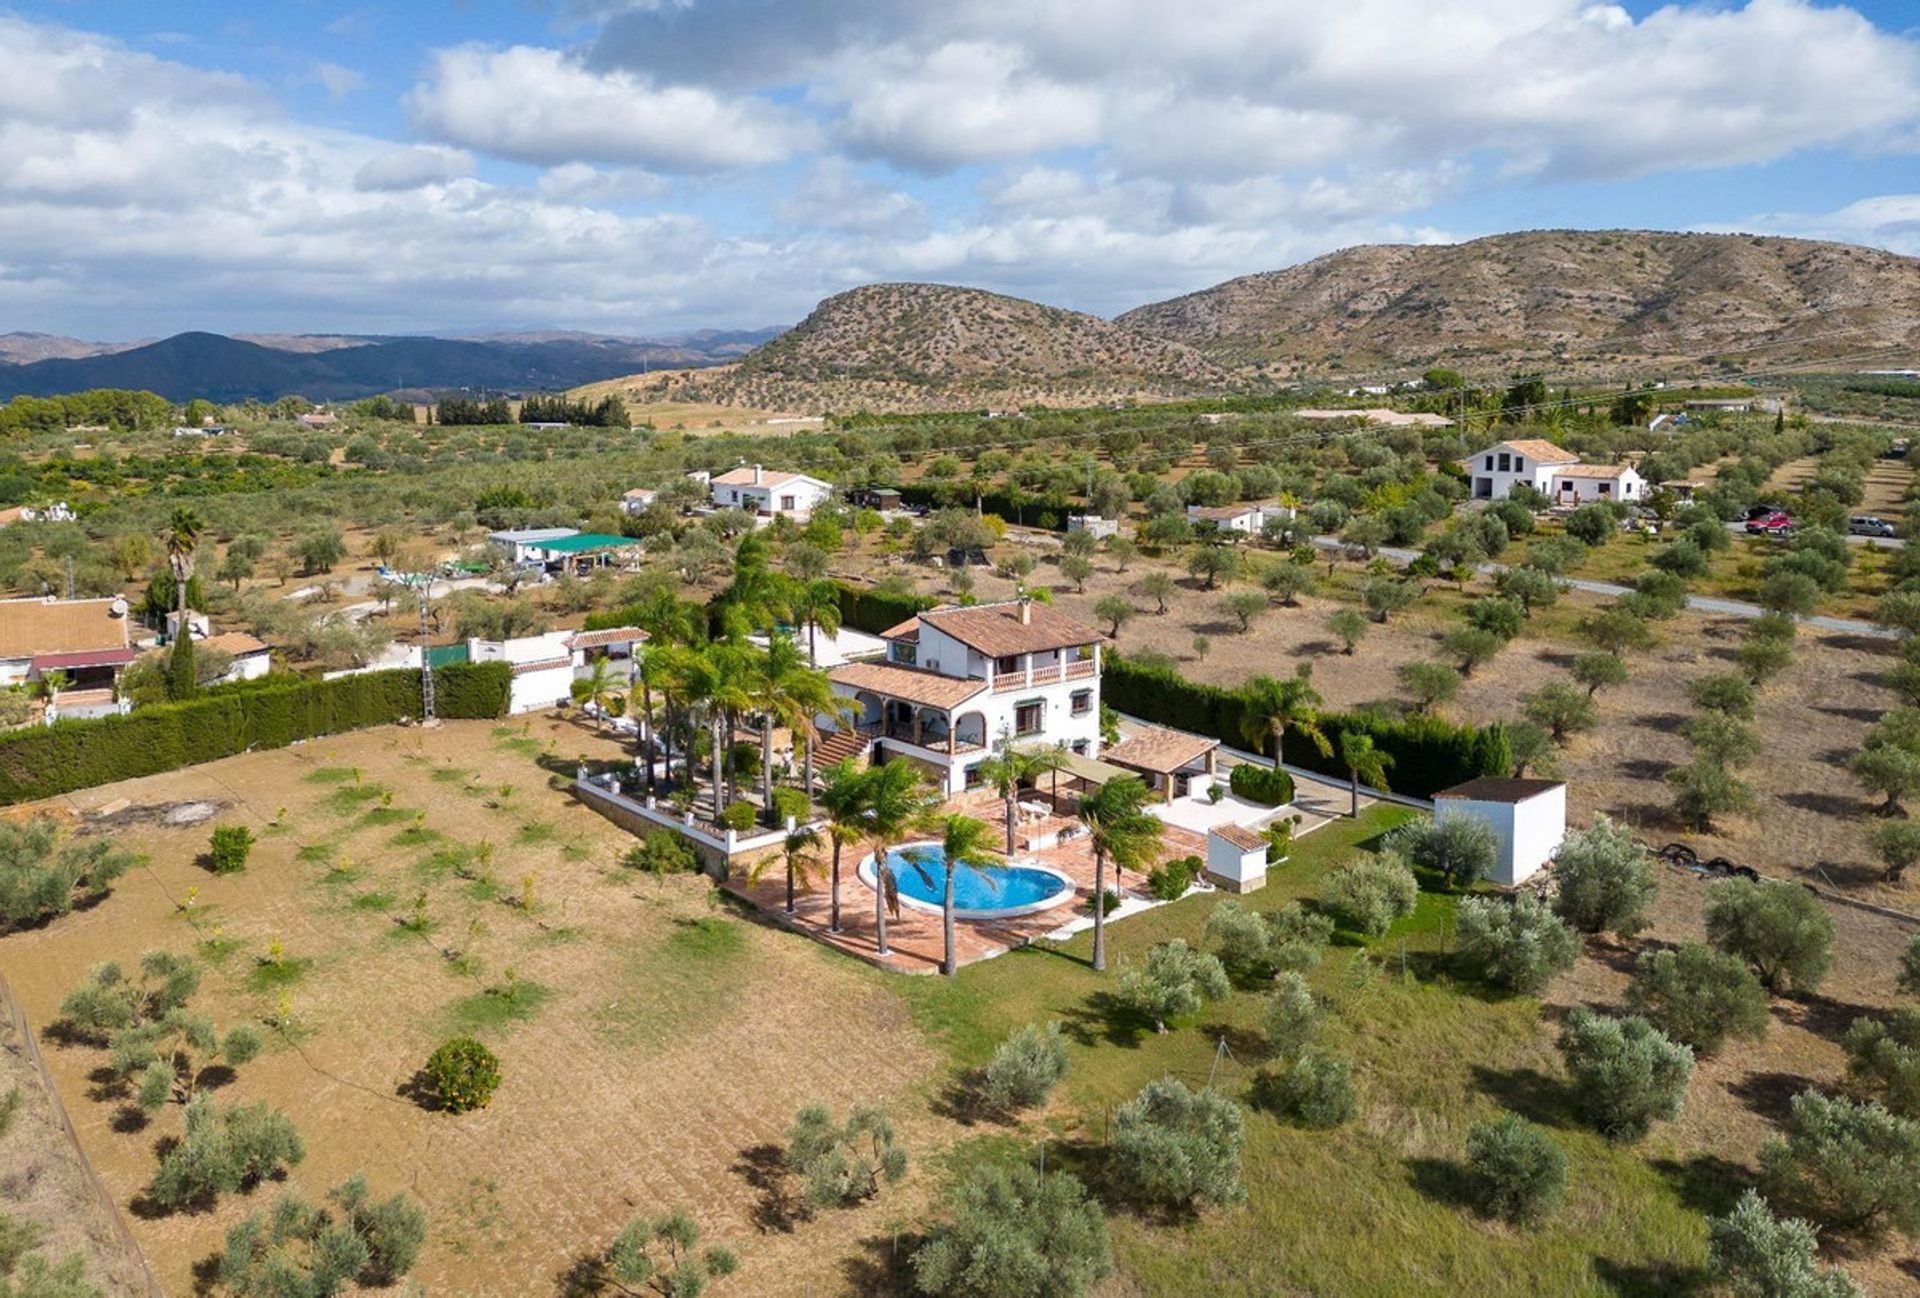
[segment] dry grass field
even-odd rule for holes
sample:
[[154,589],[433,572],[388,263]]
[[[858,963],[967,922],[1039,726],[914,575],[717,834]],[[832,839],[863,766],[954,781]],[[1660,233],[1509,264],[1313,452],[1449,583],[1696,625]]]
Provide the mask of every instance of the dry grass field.
[[[625,835],[547,784],[542,755],[612,751],[583,729],[547,721],[497,730],[484,723],[370,731],[79,794],[55,809],[80,816],[119,802],[123,839],[149,856],[104,905],[0,943],[0,957],[37,1028],[53,1022],[61,996],[94,964],[156,948],[203,953],[212,966],[197,1003],[223,1024],[277,1018],[284,986],[296,1022],[221,1092],[222,1099],[267,1100],[289,1112],[309,1147],[291,1180],[313,1194],[362,1169],[377,1190],[410,1189],[427,1204],[433,1232],[416,1276],[430,1294],[546,1294],[580,1254],[603,1247],[627,1217],[689,1207],[713,1239],[740,1246],[742,1292],[834,1292],[842,1260],[919,1196],[915,1182],[872,1209],[833,1215],[792,1234],[756,1231],[763,1196],[743,1156],[779,1136],[802,1104],[888,1103],[918,1154],[938,1146],[922,1095],[938,1057],[911,1028],[904,1002],[865,970],[729,910],[694,876],[642,881],[611,866]],[[105,1054],[80,1045],[46,1051],[90,1159],[121,1206],[136,1205],[156,1166],[155,1142],[179,1132],[177,1108],[143,1125],[91,1078]],[[455,1031],[475,1031],[501,1055],[505,1081],[488,1110],[458,1117],[427,1111],[399,1092],[431,1050]],[[218,1248],[224,1229],[274,1197],[268,1186],[203,1214],[134,1214],[133,1231],[169,1293],[191,1293],[194,1268]],[[249,823],[262,838],[244,875],[217,878],[198,865],[208,827],[164,828],[140,809],[194,801],[218,803],[217,823]],[[432,929],[418,936],[398,926],[423,893]],[[280,977],[261,962],[277,937],[295,974]],[[522,994],[502,999],[510,968]],[[515,904],[532,878],[533,910]],[[468,849],[494,845],[484,865]],[[442,953],[466,947],[471,964]]]

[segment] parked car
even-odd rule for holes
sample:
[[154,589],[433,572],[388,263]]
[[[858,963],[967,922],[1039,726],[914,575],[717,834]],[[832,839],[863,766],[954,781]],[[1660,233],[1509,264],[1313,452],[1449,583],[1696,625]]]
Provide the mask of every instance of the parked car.
[[1745,510],[1744,519],[1750,522],[1777,513],[1784,513],[1783,507],[1776,503],[1766,502],[1752,504]]
[[1896,536],[1896,530],[1893,524],[1876,516],[1862,515],[1849,518],[1848,530],[1851,535],[1890,538]]
[[1793,529],[1793,519],[1783,511],[1776,510],[1771,513],[1759,517],[1749,518],[1745,525],[1745,529],[1748,534],[1761,535],[1784,535]]

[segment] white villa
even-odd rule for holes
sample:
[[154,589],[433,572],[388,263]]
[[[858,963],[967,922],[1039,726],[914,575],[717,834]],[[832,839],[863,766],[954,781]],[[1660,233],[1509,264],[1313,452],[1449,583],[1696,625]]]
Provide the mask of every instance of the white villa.
[[1019,601],[929,610],[882,633],[888,650],[884,661],[845,663],[828,673],[834,692],[857,705],[856,748],[871,749],[874,761],[907,760],[924,769],[943,793],[951,795],[981,785],[980,766],[1003,735],[1022,746],[1061,746],[1079,758],[1097,759],[1100,746],[1100,633],[1044,604]]
[[1210,507],[1191,505],[1186,506],[1186,515],[1189,522],[1198,526],[1210,527],[1218,531],[1257,537],[1261,535],[1267,521],[1272,518],[1287,520],[1294,518],[1295,510],[1269,500],[1242,502],[1226,506]]
[[832,498],[833,484],[802,474],[777,470],[766,470],[759,464],[736,468],[712,477],[709,482],[712,503],[717,508],[739,508],[762,518],[785,516],[805,522],[813,510]]
[[1505,499],[1517,483],[1524,483],[1545,494],[1551,494],[1554,470],[1580,464],[1577,456],[1543,439],[1517,439],[1499,443],[1460,462],[1470,475],[1472,499]]
[[1596,465],[1574,464],[1555,469],[1552,474],[1552,486],[1549,495],[1554,504],[1572,506],[1597,501],[1640,501],[1646,496],[1646,483],[1633,466],[1626,464]]
[[502,661],[508,664],[512,674],[508,710],[513,715],[570,702],[573,680],[586,674],[593,658],[604,657],[615,660],[630,679],[635,659],[648,635],[634,626],[596,631],[559,631],[501,641],[469,639],[466,644],[468,662]]

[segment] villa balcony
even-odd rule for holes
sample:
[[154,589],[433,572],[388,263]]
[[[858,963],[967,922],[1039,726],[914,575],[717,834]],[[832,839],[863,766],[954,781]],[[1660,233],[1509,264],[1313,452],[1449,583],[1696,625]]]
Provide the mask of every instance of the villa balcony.
[[1002,693],[1066,681],[1094,678],[1097,673],[1097,665],[1094,659],[1084,659],[1061,664],[1055,663],[1024,670],[994,673],[990,678],[992,692]]

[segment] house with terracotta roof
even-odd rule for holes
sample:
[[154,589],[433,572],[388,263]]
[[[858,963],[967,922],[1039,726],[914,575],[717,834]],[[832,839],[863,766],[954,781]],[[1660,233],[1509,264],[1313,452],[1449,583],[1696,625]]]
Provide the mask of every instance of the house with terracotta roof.
[[128,605],[118,597],[83,600],[40,598],[0,600],[0,686],[26,686],[54,680],[64,682],[49,708],[49,717],[104,715],[122,710],[113,691],[120,674],[140,653],[130,643]]
[[1187,520],[1198,530],[1209,529],[1228,535],[1228,539],[1237,539],[1241,536],[1261,536],[1268,519],[1292,520],[1296,511],[1273,500],[1241,502],[1224,506],[1211,507],[1189,504],[1186,509]]
[[230,631],[215,635],[208,635],[196,641],[197,648],[228,654],[232,663],[220,678],[219,683],[228,683],[259,678],[268,674],[271,667],[271,647],[253,635],[238,631]]
[[574,680],[591,672],[594,659],[610,659],[622,676],[631,681],[647,632],[636,627],[619,627],[593,631],[557,631],[500,641],[471,638],[465,644],[467,662],[503,662],[509,665],[511,675],[508,712],[514,714],[557,706],[571,701]]
[[1555,506],[1572,507],[1591,502],[1641,502],[1648,491],[1645,481],[1632,465],[1621,463],[1602,465],[1573,464],[1556,468],[1551,473],[1550,499]]
[[767,520],[782,516],[805,522],[813,510],[832,498],[833,484],[799,473],[766,469],[758,464],[736,468],[712,477],[708,483],[712,502],[716,508],[741,509]]
[[621,507],[624,514],[634,516],[642,514],[657,501],[659,493],[655,489],[635,487],[624,491],[621,500]]
[[1553,470],[1579,463],[1579,457],[1544,439],[1515,439],[1498,443],[1461,461],[1469,476],[1473,500],[1506,499],[1516,484],[1524,483],[1546,495],[1550,492]]
[[1100,632],[1045,604],[1024,600],[927,610],[881,634],[888,652],[881,662],[848,662],[828,672],[834,692],[854,705],[855,725],[830,750],[840,756],[869,753],[875,761],[906,759],[926,770],[943,793],[954,794],[981,785],[980,768],[997,743],[1060,748],[1080,758],[1100,757]]

